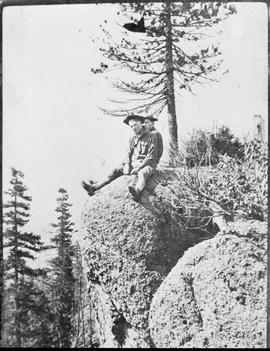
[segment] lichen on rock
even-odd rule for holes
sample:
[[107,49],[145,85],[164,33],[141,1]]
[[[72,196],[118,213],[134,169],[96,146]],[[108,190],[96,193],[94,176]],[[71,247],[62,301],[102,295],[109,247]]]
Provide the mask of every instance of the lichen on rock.
[[156,347],[172,348],[183,347],[213,348],[266,347],[266,251],[267,223],[258,221],[247,221],[230,223],[226,231],[220,233],[213,238],[205,241],[187,250],[166,278],[154,296],[150,311],[150,323],[151,336]]

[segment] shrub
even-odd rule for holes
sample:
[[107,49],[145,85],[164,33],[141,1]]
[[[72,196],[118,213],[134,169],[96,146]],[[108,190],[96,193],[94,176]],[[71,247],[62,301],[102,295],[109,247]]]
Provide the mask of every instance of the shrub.
[[216,135],[213,139],[213,151],[218,155],[223,155],[227,154],[228,156],[239,159],[243,159],[244,154],[243,153],[244,149],[244,145],[240,142],[238,138],[233,135],[228,127],[224,126],[220,127]]
[[243,159],[241,160],[231,157],[226,154],[219,156],[219,161],[216,167],[210,171],[198,171],[188,170],[180,176],[184,179],[186,187],[190,189],[197,198],[198,201],[206,200],[217,205],[222,210],[224,214],[232,216],[240,214],[250,218],[261,220],[265,220],[267,215],[267,197],[268,193],[267,174],[268,167],[267,144],[258,140],[253,140],[243,145]]
[[206,163],[206,159],[208,147],[208,136],[206,131],[199,129],[200,130],[193,129],[192,133],[189,138],[184,144],[184,152],[186,156],[186,162],[189,167],[193,167],[196,165],[205,165]]
[[243,145],[230,131],[229,127],[221,126],[216,135],[201,129],[197,130],[194,128],[188,140],[184,142],[184,153],[186,157],[186,162],[189,167],[200,166],[212,165],[216,165],[219,161],[219,156],[226,154],[231,157],[242,160],[244,156],[244,151]]

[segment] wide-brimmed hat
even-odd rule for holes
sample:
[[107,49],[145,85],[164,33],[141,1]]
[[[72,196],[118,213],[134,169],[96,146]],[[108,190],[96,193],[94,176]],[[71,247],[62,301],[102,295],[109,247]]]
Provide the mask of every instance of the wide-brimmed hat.
[[147,119],[153,122],[157,121],[159,120],[151,116],[146,116],[144,119],[146,120]]
[[128,125],[130,120],[132,120],[132,119],[141,121],[143,124],[144,120],[144,117],[137,115],[128,115],[123,121],[124,123]]

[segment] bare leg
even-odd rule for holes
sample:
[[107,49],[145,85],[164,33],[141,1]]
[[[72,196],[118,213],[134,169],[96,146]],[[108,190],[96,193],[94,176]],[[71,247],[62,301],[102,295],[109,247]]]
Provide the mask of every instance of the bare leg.
[[129,188],[130,193],[133,195],[134,199],[134,200],[138,201],[140,197],[140,195],[145,186],[147,181],[152,174],[153,174],[154,170],[153,168],[149,166],[146,166],[138,172],[138,176],[137,183],[135,188],[131,186]]
[[136,186],[137,189],[141,192],[144,188],[149,177],[153,174],[154,170],[152,167],[148,166],[146,166],[138,172],[138,178]]

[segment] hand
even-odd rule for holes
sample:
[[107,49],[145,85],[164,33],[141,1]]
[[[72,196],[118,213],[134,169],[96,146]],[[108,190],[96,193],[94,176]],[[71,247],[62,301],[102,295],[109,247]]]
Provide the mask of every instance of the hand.
[[136,175],[138,173],[139,169],[137,168],[135,168],[131,171],[130,175]]
[[123,173],[126,175],[130,174],[130,166],[127,164],[125,164],[123,169]]

